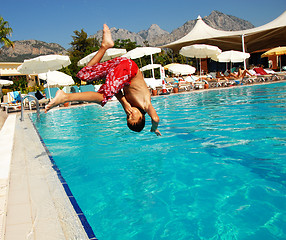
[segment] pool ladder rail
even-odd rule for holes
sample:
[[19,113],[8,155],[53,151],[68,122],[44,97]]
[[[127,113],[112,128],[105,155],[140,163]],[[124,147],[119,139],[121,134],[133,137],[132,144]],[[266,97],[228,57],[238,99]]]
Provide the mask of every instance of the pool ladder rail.
[[30,95],[26,95],[25,97],[21,98],[21,114],[20,121],[24,121],[23,115],[24,107],[24,99],[28,97],[31,98],[32,98],[36,101],[37,117],[38,118],[39,118],[40,112],[39,107],[39,103],[38,99],[34,96]]

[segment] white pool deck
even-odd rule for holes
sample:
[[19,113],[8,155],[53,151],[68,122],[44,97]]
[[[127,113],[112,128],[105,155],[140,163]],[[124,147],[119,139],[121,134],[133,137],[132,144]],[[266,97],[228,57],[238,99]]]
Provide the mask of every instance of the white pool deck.
[[60,181],[55,170],[52,168],[52,164],[46,150],[26,113],[23,121],[20,121],[20,115],[11,113],[8,116],[0,132],[0,240],[28,240],[26,239],[40,240],[45,239],[50,240],[73,239],[97,239],[95,238],[89,238]]

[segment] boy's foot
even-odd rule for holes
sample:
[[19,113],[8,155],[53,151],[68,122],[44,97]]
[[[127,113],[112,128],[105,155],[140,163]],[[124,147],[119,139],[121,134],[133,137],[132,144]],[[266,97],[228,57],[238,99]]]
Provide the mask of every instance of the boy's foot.
[[52,99],[45,108],[45,113],[46,113],[51,109],[59,105],[60,104],[64,103],[66,100],[65,92],[61,90],[58,90],[56,93],[55,98]]
[[112,39],[111,33],[109,28],[105,23],[103,26],[103,33],[101,46],[106,49],[111,48],[114,46],[114,43]]

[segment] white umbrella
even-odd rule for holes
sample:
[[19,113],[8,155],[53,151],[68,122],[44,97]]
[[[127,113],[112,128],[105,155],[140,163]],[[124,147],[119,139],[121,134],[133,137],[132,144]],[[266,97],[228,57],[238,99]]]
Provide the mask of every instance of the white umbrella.
[[46,72],[57,70],[67,66],[71,64],[70,58],[68,56],[58,55],[44,55],[32,59],[26,60],[24,60],[24,63],[20,65],[17,69],[20,73],[27,74],[33,74],[48,73]]
[[180,50],[180,54],[187,57],[204,58],[210,58],[219,54],[222,52],[218,47],[210,45],[202,44],[195,44],[193,45],[184,47]]
[[[134,49],[130,51],[129,51],[121,57],[131,58],[129,59],[135,59],[140,58],[144,56],[151,56],[151,64],[153,64],[153,59],[152,55],[161,52],[161,48],[153,47],[138,47]],[[152,69],[152,74],[154,79],[154,69]]]
[[2,79],[0,79],[0,87],[4,86],[8,86],[13,84],[13,81],[6,80]]
[[250,54],[248,53],[237,51],[231,50],[229,51],[225,51],[218,55],[217,58],[219,62],[234,62],[232,63],[242,62],[246,59],[250,57]]
[[[130,51],[129,51],[125,54],[122,56],[128,58],[133,59],[142,58],[140,57],[156,54],[161,52],[161,48],[153,47],[138,47],[134,49]],[[151,64],[153,64],[152,62]]]
[[71,64],[71,62],[68,56],[58,55],[44,55],[32,59],[26,60],[24,60],[24,63],[20,65],[17,69],[20,73],[25,74],[34,74],[45,73],[45,72],[57,70],[67,66]]
[[0,79],[0,99],[1,99],[3,95],[2,90],[2,86],[6,86],[14,84],[13,83],[13,81],[6,80],[2,79]]
[[189,57],[199,58],[200,60],[200,76],[201,74],[201,58],[213,58],[218,55],[222,52],[218,47],[210,45],[202,44],[193,44],[195,45],[187,46],[182,48],[179,53],[184,56]]
[[196,70],[197,69],[189,65],[185,64],[174,64],[168,67],[168,71],[173,72],[171,73],[177,74],[186,75],[195,73]]
[[[244,62],[246,59],[250,57],[250,54],[248,53],[238,51],[230,50],[231,51],[227,51],[223,52],[216,57],[215,61],[224,62],[231,62],[231,64],[234,63],[240,62]],[[231,67],[232,69],[232,66]]]
[[164,69],[162,66],[163,65],[157,64],[149,64],[139,69],[142,71],[150,70],[154,70],[156,68],[160,68],[160,79],[164,79],[165,78],[165,74]]
[[68,75],[64,73],[57,71],[50,71],[50,72],[38,74],[38,77],[43,80],[46,80],[48,85],[51,86],[66,86],[73,85],[74,83],[74,81],[71,76]]
[[159,64],[149,64],[139,69],[142,71],[151,70],[152,69],[159,68],[162,66]]
[[[114,58],[117,57],[121,56],[127,52],[126,49],[109,48],[105,53],[102,59],[101,58],[101,62],[103,62]],[[87,64],[96,54],[99,51],[95,51],[97,52],[94,52],[81,59],[77,64],[79,66],[83,66]]]

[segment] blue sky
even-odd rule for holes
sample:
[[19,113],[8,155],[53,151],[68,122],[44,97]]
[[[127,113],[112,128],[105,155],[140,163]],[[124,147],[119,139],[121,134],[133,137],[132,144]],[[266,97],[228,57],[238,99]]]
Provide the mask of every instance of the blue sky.
[[236,1],[226,0],[202,0],[198,1],[184,0],[166,0],[162,1],[150,0],[141,1],[131,0],[57,0],[13,0],[1,2],[0,14],[10,25],[13,30],[10,40],[25,40],[32,39],[57,43],[66,48],[70,48],[69,44],[72,40],[73,31],[83,29],[89,35],[94,34],[102,28],[103,23],[107,23],[111,27],[121,28],[136,32],[143,30],[147,30],[153,23],[157,24],[163,29],[169,32],[181,26],[187,21],[196,19],[198,15],[205,16],[209,15],[213,10],[217,10],[226,14],[235,16],[251,22],[254,26],[259,26],[267,23],[273,20],[280,15],[286,10],[286,0],[240,0]]

